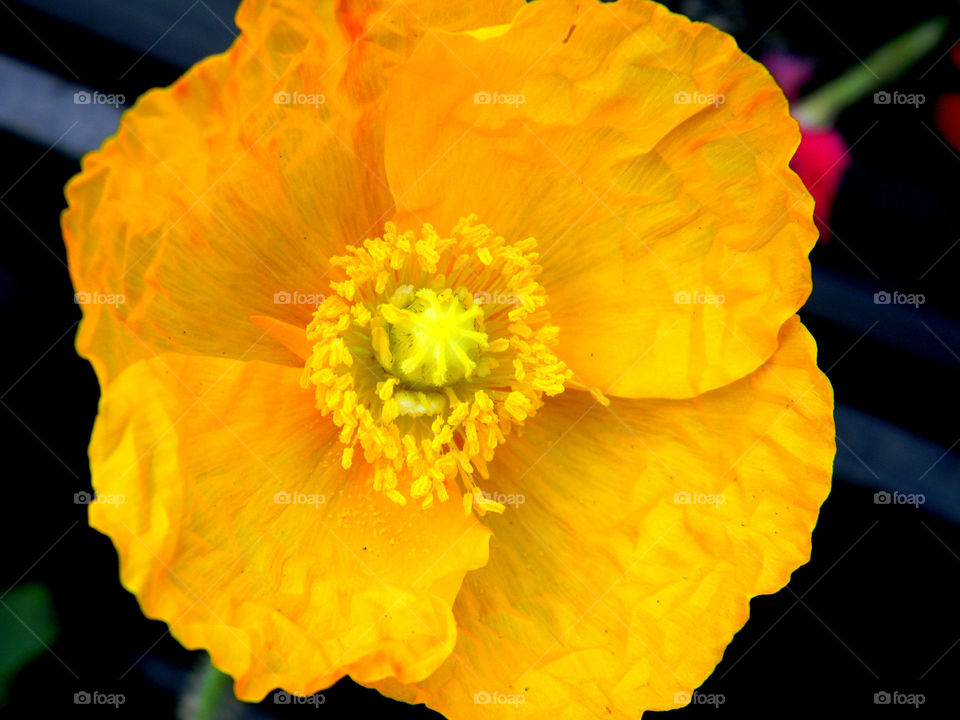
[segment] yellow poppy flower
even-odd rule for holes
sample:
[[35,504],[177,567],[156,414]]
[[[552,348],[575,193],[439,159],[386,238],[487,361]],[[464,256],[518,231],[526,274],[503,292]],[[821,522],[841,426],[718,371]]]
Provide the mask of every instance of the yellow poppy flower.
[[124,504],[92,503],[89,522],[113,539],[124,586],[187,647],[207,649],[215,665],[234,677],[237,697],[255,702],[277,687],[299,694],[320,691],[345,675],[402,701],[421,702],[452,717],[488,716],[510,702],[523,717],[605,717],[675,707],[707,677],[748,615],[751,596],[777,591],[809,557],[811,532],[829,488],[834,446],[832,389],[816,365],[816,345],[795,314],[809,294],[813,202],[788,165],[800,135],[775,82],[725,34],[643,1],[503,0],[481,3],[246,0],[237,14],[242,33],[227,52],[201,62],[170,88],[146,93],[68,187],[63,229],[76,290],[124,296],[123,304],[86,305],[76,345],[98,374],[103,396],[89,451],[95,491],[124,496]]

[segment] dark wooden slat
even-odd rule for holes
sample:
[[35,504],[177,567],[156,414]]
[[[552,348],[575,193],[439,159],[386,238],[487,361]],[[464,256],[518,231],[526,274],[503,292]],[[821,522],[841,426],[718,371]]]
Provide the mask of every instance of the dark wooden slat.
[[881,292],[889,295],[896,291],[903,294],[909,291],[879,284],[879,289],[862,286],[835,272],[815,266],[813,273],[814,291],[804,309],[804,313],[821,318],[858,335],[873,327],[870,333],[873,339],[909,352],[917,356],[955,368],[957,360],[948,348],[960,348],[960,326],[952,319],[923,306],[879,302],[874,293]]
[[852,407],[838,404],[835,413],[838,443],[835,464],[835,476],[851,483],[890,493],[921,494],[925,497],[921,508],[960,524],[960,485],[956,482],[960,474],[960,460],[946,448]]
[[[220,52],[227,47],[237,33],[234,17],[238,4],[237,0],[138,0],[134,2],[117,2],[113,0],[20,0],[21,5],[35,9],[93,32],[114,42],[131,47],[143,53],[184,68],[211,54]],[[124,73],[126,69],[118,67],[118,75]]]
[[100,146],[103,140],[114,132],[118,126],[120,111],[116,106],[98,101],[111,99],[100,95],[95,98],[92,91],[9,57],[0,55],[0,128],[4,129],[29,139],[46,148],[54,147],[59,152],[77,159],[84,153]]

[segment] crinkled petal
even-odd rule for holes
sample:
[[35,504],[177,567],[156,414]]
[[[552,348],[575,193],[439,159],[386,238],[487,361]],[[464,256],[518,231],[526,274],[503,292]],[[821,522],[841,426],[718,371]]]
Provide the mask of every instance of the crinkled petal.
[[168,354],[131,365],[105,390],[90,449],[93,484],[100,499],[90,506],[90,525],[111,537],[119,553],[122,583],[137,596],[145,615],[168,622],[173,635],[188,648],[207,648],[215,665],[235,677],[237,697],[256,701],[276,686],[295,693],[314,693],[348,673],[366,683],[392,676],[403,682],[421,681],[449,655],[457,633],[451,607],[465,573],[486,563],[489,530],[463,512],[459,495],[432,508],[429,518],[396,505],[371,488],[365,463],[343,470],[336,426],[316,411],[312,394],[300,388],[298,370],[270,364]]
[[738,50],[732,38],[705,24],[693,23],[653,3],[634,0],[611,3],[540,0],[527,5],[511,24],[474,33],[433,32],[422,40],[410,61],[396,69],[388,94],[385,145],[387,175],[400,213],[445,228],[470,211],[497,232],[511,238],[537,237],[552,316],[561,329],[559,352],[582,384],[625,397],[691,397],[746,376],[775,352],[779,328],[803,304],[811,288],[808,254],[816,239],[811,198],[788,165],[800,138],[782,93],[765,69]]
[[454,653],[435,674],[413,688],[386,681],[377,687],[396,698],[423,703],[453,718],[501,717],[504,712],[523,718],[638,717],[641,712],[682,706],[715,667],[733,636],[747,620],[752,596],[778,591],[810,556],[812,529],[828,491],[835,448],[831,384],[816,366],[814,342],[795,316],[781,330],[779,348],[762,368],[736,383],[690,400],[614,400],[608,410],[581,391],[566,393],[545,406],[520,440],[507,445],[490,468],[506,501],[523,501],[489,522],[494,534],[489,565],[468,575],[454,610],[461,629]]
[[524,5],[524,0],[487,0],[483,2],[447,2],[435,0],[411,0],[404,2],[391,2],[387,0],[342,0],[338,3],[337,18],[352,43],[346,58],[350,68],[346,71],[344,85],[357,99],[368,101],[380,98],[388,89],[393,73],[400,64],[406,61],[423,38],[438,31],[449,32],[473,31],[511,21]]
[[123,116],[118,134],[84,159],[83,170],[67,187],[68,206],[62,224],[75,289],[92,297],[122,295],[122,304],[86,303],[77,342],[79,351],[91,360],[104,386],[134,361],[165,351],[293,364],[297,359],[249,319],[263,315],[303,328],[330,282],[328,257],[342,253],[345,246],[380,231],[394,204],[383,178],[382,164],[358,145],[352,104],[343,105],[331,90],[338,78],[330,54],[336,50],[332,7],[325,13],[265,13],[255,33],[241,35],[227,53],[200,62],[170,88],[148,92]]

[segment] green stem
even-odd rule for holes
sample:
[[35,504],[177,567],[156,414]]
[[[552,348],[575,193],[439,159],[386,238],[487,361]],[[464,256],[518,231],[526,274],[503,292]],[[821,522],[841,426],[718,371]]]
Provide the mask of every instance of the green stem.
[[224,700],[230,697],[229,689],[231,684],[231,677],[216,669],[208,660],[202,676],[194,694],[192,711],[187,720],[217,720],[218,712]]
[[867,58],[795,104],[792,109],[794,116],[805,126],[830,127],[842,110],[897,79],[941,41],[948,24],[946,18],[938,17],[923,23],[886,44]]

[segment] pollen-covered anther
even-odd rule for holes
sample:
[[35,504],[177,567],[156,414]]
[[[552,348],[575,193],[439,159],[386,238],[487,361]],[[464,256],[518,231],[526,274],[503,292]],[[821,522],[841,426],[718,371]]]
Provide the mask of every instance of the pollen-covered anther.
[[455,486],[460,488],[466,512],[503,512],[505,508],[480,490],[475,478],[488,478],[487,466],[512,430],[534,416],[544,397],[561,393],[572,374],[550,349],[557,342],[557,328],[549,323],[546,293],[536,279],[540,272],[533,237],[511,242],[494,234],[472,216],[461,220],[446,238],[426,224],[418,235],[387,223],[383,236],[349,248],[346,255],[331,260],[342,276],[330,285],[334,292],[317,309],[306,333],[314,349],[305,366],[302,385],[314,387],[318,408],[341,428],[342,465],[399,505],[414,499],[423,509],[448,499]]

